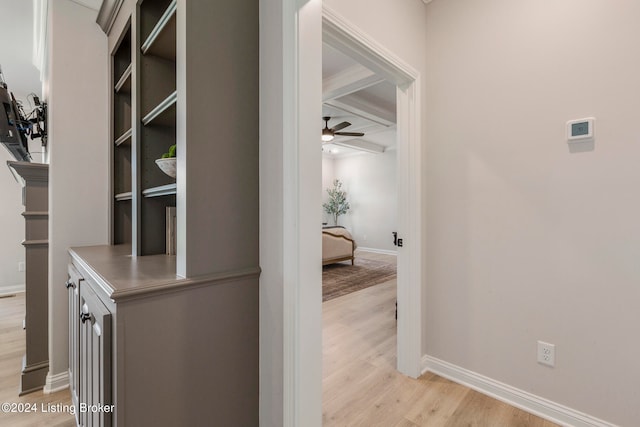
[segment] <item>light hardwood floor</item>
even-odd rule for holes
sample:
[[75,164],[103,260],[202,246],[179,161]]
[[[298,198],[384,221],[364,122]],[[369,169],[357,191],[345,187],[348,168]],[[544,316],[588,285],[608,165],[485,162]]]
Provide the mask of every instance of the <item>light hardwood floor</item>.
[[22,396],[18,396],[22,363],[22,358],[25,352],[25,333],[22,327],[25,310],[25,298],[23,293],[12,297],[0,298],[0,403],[35,404],[36,412],[22,413],[7,413],[0,409],[0,426],[15,427],[68,427],[75,426],[75,418],[66,412],[42,412],[59,407],[56,405],[71,405],[70,394],[68,390],[48,394],[38,391]]
[[[554,424],[430,373],[416,380],[403,376],[396,371],[396,323],[394,317],[396,282],[390,281],[323,303],[323,425],[328,426],[361,426],[400,427],[431,426],[518,427],[550,427]],[[24,294],[0,299],[0,402],[37,404],[37,413],[0,413],[0,426],[23,427],[75,427],[74,417],[67,413],[41,413],[41,405],[70,405],[70,396],[68,390],[50,394],[39,391],[19,397],[18,391],[25,336],[22,326],[24,314]],[[361,252],[358,256],[395,263],[395,257]]]
[[[484,427],[549,427],[557,425],[433,374],[427,373],[418,379],[409,378],[396,371],[396,323],[394,314],[396,295],[396,280],[361,290],[323,303],[323,426],[436,427],[442,426],[451,427],[465,426]],[[355,256],[395,263],[395,257],[361,252]]]

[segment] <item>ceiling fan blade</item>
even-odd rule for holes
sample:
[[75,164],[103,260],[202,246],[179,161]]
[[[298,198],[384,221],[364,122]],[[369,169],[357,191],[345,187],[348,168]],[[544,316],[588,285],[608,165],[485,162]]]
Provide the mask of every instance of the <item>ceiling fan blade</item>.
[[343,136],[360,136],[358,137],[364,136],[364,133],[358,132],[336,132],[333,134]]
[[350,122],[344,121],[334,126],[331,130],[335,132],[345,128],[352,125],[351,124]]

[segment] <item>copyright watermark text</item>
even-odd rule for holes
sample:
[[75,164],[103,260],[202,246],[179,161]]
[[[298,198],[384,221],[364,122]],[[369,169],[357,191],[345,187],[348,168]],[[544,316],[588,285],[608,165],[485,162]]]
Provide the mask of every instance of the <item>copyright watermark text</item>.
[[41,403],[15,402],[5,402],[0,404],[0,411],[4,413],[56,413],[65,412],[72,415],[76,415],[77,412],[84,413],[114,413],[114,405],[109,405],[99,404],[91,405],[84,403],[80,403],[77,407],[73,405],[57,403]]

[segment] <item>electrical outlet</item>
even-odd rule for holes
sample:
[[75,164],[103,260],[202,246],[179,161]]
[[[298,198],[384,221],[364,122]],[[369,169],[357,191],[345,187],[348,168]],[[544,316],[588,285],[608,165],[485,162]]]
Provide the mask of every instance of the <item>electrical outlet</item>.
[[25,270],[25,262],[19,262],[18,265],[18,271],[20,272],[24,272]]
[[538,341],[537,346],[537,360],[539,363],[553,367],[555,366],[555,345],[549,343]]

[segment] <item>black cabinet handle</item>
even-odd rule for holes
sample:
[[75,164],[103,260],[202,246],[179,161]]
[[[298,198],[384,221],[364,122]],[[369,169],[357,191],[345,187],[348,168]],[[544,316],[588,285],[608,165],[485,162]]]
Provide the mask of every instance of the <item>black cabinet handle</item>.
[[91,319],[91,315],[90,313],[86,313],[82,312],[81,314],[80,312],[80,320],[82,321],[83,325],[86,321]]
[[67,280],[65,284],[67,289],[72,288],[76,289],[75,288],[76,286],[74,282],[70,279],[68,280]]

